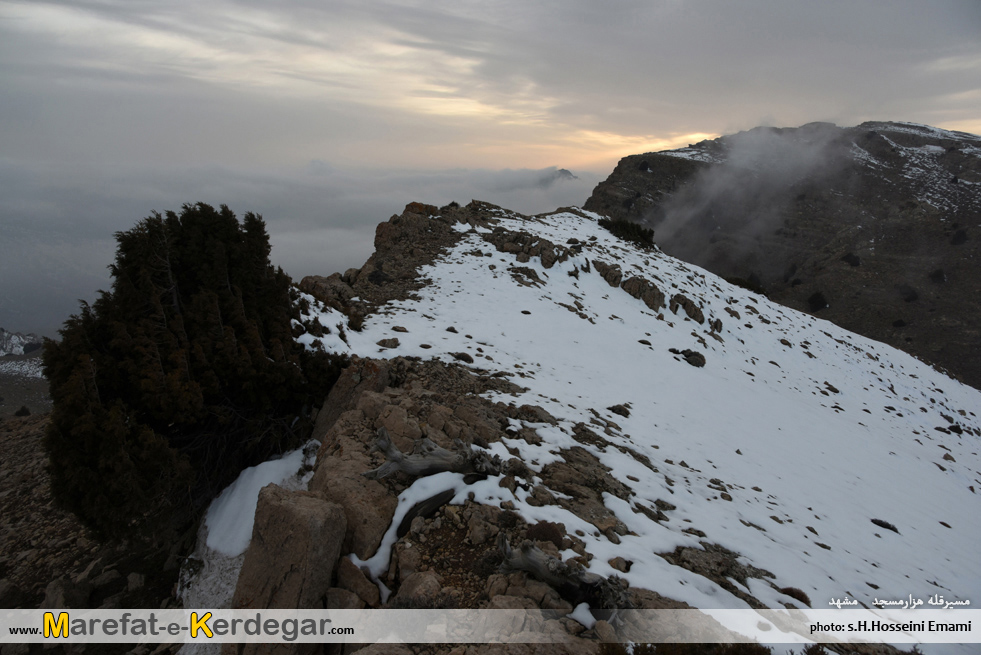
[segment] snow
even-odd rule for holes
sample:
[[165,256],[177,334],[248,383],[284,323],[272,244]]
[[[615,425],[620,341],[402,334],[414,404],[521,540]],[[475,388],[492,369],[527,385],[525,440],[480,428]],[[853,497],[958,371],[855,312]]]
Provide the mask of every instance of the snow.
[[690,146],[690,147],[672,150],[660,151],[658,154],[679,158],[708,163],[724,163],[724,159],[705,150]]
[[875,168],[880,169],[884,167],[883,163],[878,160],[865,150],[853,142],[850,148],[850,153],[853,159]]
[[[205,607],[218,608],[229,607],[247,547],[251,540],[255,511],[260,490],[268,484],[276,484],[287,489],[306,489],[311,476],[319,441],[312,440],[299,449],[286,453],[282,457],[245,469],[210,505],[202,522],[195,551],[189,559],[201,562],[201,570],[193,574],[189,569],[182,570],[179,593],[186,607]],[[185,649],[185,653],[200,651]]]
[[586,628],[590,629],[595,625],[596,620],[593,616],[587,603],[581,603],[570,613],[566,616],[578,622]]
[[[741,554],[744,562],[774,573],[773,582],[751,581],[753,594],[768,603],[793,602],[774,588],[799,587],[819,606],[847,594],[870,606],[874,599],[940,592],[951,598],[979,598],[981,567],[976,556],[981,527],[976,521],[981,483],[977,436],[941,432],[955,423],[964,430],[977,430],[981,394],[901,352],[769,301],[659,252],[639,252],[598,227],[595,216],[564,213],[527,220],[501,212],[500,227],[529,231],[560,244],[573,236],[588,245],[581,254],[546,270],[537,257],[522,265],[535,269],[545,285],[532,287],[515,284],[507,270],[516,262],[468,229],[460,243],[419,275],[433,281],[415,299],[390,303],[366,319],[362,333],[349,332],[341,350],[371,357],[415,356],[453,362],[452,352],[468,352],[476,360],[471,367],[504,372],[528,390],[517,397],[500,394],[489,397],[507,403],[540,405],[560,420],[558,427],[530,423],[544,442],[537,447],[513,438],[491,446],[492,453],[516,446],[535,472],[574,444],[588,450],[634,491],[629,502],[607,495],[604,502],[631,531],[616,545],[590,525],[559,506],[532,507],[520,488],[515,495],[492,480],[466,488],[478,502],[497,504],[508,499],[529,522],[545,518],[583,532],[595,574],[620,574],[631,583],[702,608],[746,608],[745,602],[708,579],[672,565],[658,555],[680,546],[701,547],[686,528],[703,530],[706,540]],[[663,309],[662,321],[642,303],[584,268],[592,258],[619,264],[627,277],[637,273],[656,283],[668,298],[681,292],[701,305],[708,321],[701,325]],[[458,489],[456,502],[463,502],[460,480],[419,479],[400,496],[399,510],[446,488]],[[572,426],[593,420],[592,409],[609,422],[611,448],[574,442]],[[677,506],[666,522],[654,522],[630,508],[662,499]],[[705,368],[694,368],[668,352],[669,348],[698,350],[708,358]],[[389,351],[375,344],[401,325],[400,347]],[[634,561],[629,573],[616,572],[607,562],[618,555]],[[722,344],[709,335],[708,320],[722,319]],[[603,408],[630,402],[629,419]],[[325,326],[341,318],[313,304]],[[875,526],[873,517],[897,525],[899,534]],[[578,300],[588,321],[565,308]],[[722,498],[712,480],[721,480],[732,500]],[[650,469],[624,449],[649,458]],[[467,255],[477,249],[490,257]]]
[[280,484],[299,470],[303,462],[303,449],[293,451],[280,459],[267,461],[256,466],[243,470],[235,481],[220,494],[211,504],[205,518],[205,524],[208,528],[207,547],[229,557],[234,557],[245,552],[251,539],[254,518],[259,492],[264,487],[270,484]]
[[26,335],[19,333],[13,333],[0,328],[0,356],[8,355],[23,355],[26,347],[32,345],[39,345],[43,342],[38,336],[32,333]]
[[[981,392],[949,378],[904,353],[772,302],[657,251],[639,251],[599,227],[594,214],[565,212],[528,219],[500,210],[499,227],[528,231],[561,245],[573,237],[585,244],[583,252],[546,270],[538,257],[521,265],[536,270],[543,286],[518,285],[508,271],[517,261],[484,241],[481,231],[458,224],[463,239],[418,276],[432,281],[411,299],[389,303],[365,318],[363,331],[340,330],[347,318],[310,298],[309,316],[332,330],[322,338],[300,336],[301,344],[371,357],[411,356],[457,362],[452,353],[467,352],[474,358],[473,369],[500,371],[528,390],[516,395],[493,393],[487,398],[506,403],[539,405],[558,419],[558,425],[512,421],[512,428],[531,427],[543,441],[538,445],[505,436],[487,449],[503,457],[516,450],[535,474],[573,445],[588,450],[633,492],[628,501],[606,494],[602,501],[629,529],[617,545],[583,519],[556,505],[532,506],[523,488],[512,493],[494,478],[466,486],[460,474],[446,473],[418,479],[400,494],[396,515],[377,553],[362,564],[377,578],[387,569],[398,523],[412,505],[450,488],[456,492],[451,502],[510,503],[528,521],[564,522],[569,533],[581,533],[595,574],[623,576],[631,584],[704,609],[747,609],[746,602],[709,579],[667,562],[660,554],[709,541],[739,554],[741,563],[768,570],[775,578],[733,583],[775,609],[799,602],[777,591],[787,586],[803,590],[817,609],[847,595],[870,608],[875,600],[941,593],[949,599],[981,599],[981,564],[977,556],[981,478],[979,448]],[[259,487],[295,472],[301,459],[295,454],[243,474],[208,511],[206,547],[226,558],[246,548]],[[664,309],[654,312],[619,288],[609,287],[590,264],[596,260],[619,264],[625,276],[640,275],[657,285],[668,299],[679,292],[696,301],[706,316],[704,325]],[[666,521],[656,522],[634,509],[661,500],[675,504]],[[580,444],[572,435],[576,423],[591,425],[609,444]],[[694,368],[668,350],[694,349],[707,357],[705,368]],[[626,574],[613,569],[608,561],[618,556],[634,562]],[[398,334],[400,347],[386,350],[375,342]],[[629,403],[628,419],[605,408]],[[871,523],[874,518],[896,525],[898,534]],[[724,329],[713,337],[708,323],[720,318]]]
[[880,131],[888,131],[911,134],[932,138],[960,141],[978,141],[978,136],[963,132],[953,131],[922,124],[901,121],[899,122],[877,123],[869,124],[870,127]]
[[36,357],[34,358],[18,360],[16,359],[6,360],[0,359],[0,374],[12,375],[19,377],[42,379],[43,375],[42,364],[40,358]]
[[[946,152],[945,148],[935,145],[926,145],[919,147],[905,147],[887,137],[884,133],[880,135],[902,158],[902,168],[899,174],[906,179],[906,184],[912,191],[917,200],[929,204],[946,213],[952,213],[960,209],[969,209],[978,201],[970,194],[957,193],[950,183],[952,175],[944,166],[941,157]],[[977,137],[965,134],[961,136],[933,128],[928,128],[934,132],[944,132],[945,136],[930,132],[929,136],[940,138],[957,139],[964,141],[967,136],[973,138],[975,143],[981,142]],[[981,152],[978,148],[963,146],[958,148],[963,155],[976,156]],[[885,126],[882,131],[903,132],[921,134],[911,129],[895,129],[891,126]],[[870,158],[863,158],[853,147],[852,154],[858,159],[874,165],[876,162]]]

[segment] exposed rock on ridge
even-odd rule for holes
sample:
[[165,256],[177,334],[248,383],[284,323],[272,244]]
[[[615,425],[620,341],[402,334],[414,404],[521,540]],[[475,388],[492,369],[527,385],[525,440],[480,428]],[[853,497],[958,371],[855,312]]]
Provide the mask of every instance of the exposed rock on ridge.
[[655,240],[668,253],[728,278],[738,278],[765,289],[769,298],[800,311],[809,311],[850,330],[881,341],[942,367],[973,386],[981,389],[981,306],[976,289],[981,259],[981,137],[905,123],[869,122],[848,129],[818,122],[794,129],[760,128],[666,152],[639,154],[623,158],[608,179],[597,186],[584,208],[615,218],[637,221],[655,230]]

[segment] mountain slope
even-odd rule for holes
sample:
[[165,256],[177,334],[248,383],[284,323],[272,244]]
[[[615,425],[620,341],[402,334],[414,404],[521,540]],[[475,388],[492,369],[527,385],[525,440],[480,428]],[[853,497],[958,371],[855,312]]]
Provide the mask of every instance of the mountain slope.
[[[589,570],[700,608],[778,607],[802,603],[785,592],[790,586],[804,591],[815,608],[846,595],[870,607],[876,599],[941,593],[949,599],[976,598],[981,590],[981,568],[976,557],[981,528],[974,519],[981,501],[980,392],[947,377],[905,353],[775,303],[660,252],[622,242],[598,225],[596,214],[575,209],[530,218],[477,202],[465,208],[412,205],[377,230],[376,253],[362,269],[302,283],[350,315],[364,316],[362,331],[351,330],[348,316],[309,297],[307,329],[296,323],[300,341],[369,358],[420,358],[466,368],[487,380],[504,378],[523,389],[483,387],[482,397],[509,416],[501,430],[483,435],[475,449],[506,459],[518,456],[529,468],[528,484],[509,485],[497,477],[467,485],[460,474],[444,473],[395,487],[403,500],[452,488],[455,500],[511,507],[531,524],[541,520],[561,523],[591,557]],[[360,558],[379,577],[387,570],[397,519],[376,554]],[[600,507],[567,492],[586,486],[596,493]],[[326,426],[336,446],[344,421],[333,416]],[[406,399],[403,414],[418,411]]]
[[41,339],[33,333],[25,335],[20,333],[13,333],[0,328],[0,356],[11,355],[22,355],[33,351],[39,349],[42,345]]
[[887,343],[943,367],[975,387],[981,387],[981,354],[976,347],[980,340],[981,306],[976,293],[981,247],[976,229],[981,221],[981,137],[908,123],[869,122],[849,129],[820,122],[790,129],[760,128],[675,150],[625,157],[606,181],[597,186],[584,208],[606,215],[644,223],[655,230],[655,239],[666,252],[724,276],[751,280],[764,288],[772,300],[798,310],[814,313],[850,330]]

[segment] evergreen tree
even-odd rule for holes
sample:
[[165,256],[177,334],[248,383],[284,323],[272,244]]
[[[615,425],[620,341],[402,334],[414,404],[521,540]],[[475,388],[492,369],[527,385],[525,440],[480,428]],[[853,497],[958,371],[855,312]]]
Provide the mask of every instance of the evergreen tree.
[[243,469],[295,445],[310,431],[304,408],[322,400],[345,361],[322,351],[306,352],[292,338],[292,319],[299,318],[288,275],[270,265],[268,236],[261,216],[246,214],[241,224],[227,206],[185,205],[180,213],[153,214],[128,231],[115,234],[119,246],[111,270],[113,287],[64,323],[61,342],[45,341],[44,367],[55,406],[46,441],[52,467],[54,497],[106,536],[138,530],[154,532],[186,522]]

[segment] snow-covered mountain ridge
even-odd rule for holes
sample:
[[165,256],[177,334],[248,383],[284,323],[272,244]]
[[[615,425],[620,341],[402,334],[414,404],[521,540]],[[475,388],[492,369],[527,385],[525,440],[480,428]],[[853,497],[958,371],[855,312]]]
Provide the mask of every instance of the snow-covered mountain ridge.
[[[574,607],[661,609],[828,609],[835,598],[873,608],[877,601],[938,595],[949,601],[973,600],[981,586],[977,522],[981,393],[898,351],[778,305],[654,249],[623,242],[600,226],[598,215],[572,208],[530,218],[476,200],[465,207],[412,204],[376,229],[376,251],[361,269],[304,280],[294,335],[305,346],[349,353],[353,358],[316,416],[317,458],[304,491],[262,490],[229,489],[221,511],[209,512],[200,548],[206,574],[188,585],[221,590],[207,606],[371,608],[461,607],[573,611]],[[612,628],[602,622],[586,632],[578,622],[564,619],[535,627],[579,645],[540,652],[592,653]],[[240,522],[253,539],[245,547],[219,527]],[[769,643],[800,642],[807,637],[772,631]],[[657,637],[669,641],[681,636],[667,623]],[[756,630],[780,628],[761,616]]]
[[0,327],[0,356],[11,354],[14,355],[22,355],[33,351],[41,346],[41,338],[32,333],[26,334],[8,332]]
[[[505,459],[517,453],[533,471],[564,458],[573,446],[589,451],[629,490],[626,494],[603,493],[604,504],[621,525],[605,532],[562,506],[529,504],[530,493],[494,485],[471,485],[478,501],[494,505],[508,503],[529,522],[547,518],[580,535],[592,557],[591,572],[624,577],[631,584],[698,607],[746,607],[748,596],[771,608],[799,602],[778,589],[803,589],[815,608],[846,595],[869,607],[878,599],[940,593],[949,599],[975,599],[981,589],[981,568],[976,557],[981,528],[976,521],[981,479],[979,452],[981,394],[899,351],[777,304],[655,250],[643,251],[599,228],[596,215],[576,209],[530,218],[496,208],[490,218],[454,223],[460,240],[417,274],[426,284],[413,297],[383,304],[365,318],[362,332],[350,330],[342,313],[311,302],[311,315],[331,332],[319,337],[304,333],[300,341],[371,358],[420,357],[505,376],[526,389],[516,396],[492,392],[489,399],[513,405],[539,405],[558,420],[556,425],[518,420],[486,450]],[[715,545],[737,554],[740,565],[772,573],[723,586],[685,568],[679,552]],[[695,367],[674,351],[703,354],[705,366]],[[538,444],[516,438],[521,427],[534,429]],[[582,424],[603,435],[591,442],[576,431]],[[630,562],[627,572],[611,564],[619,556]]]
[[655,231],[655,238],[665,252],[726,277],[747,279],[765,290],[770,299],[794,309],[811,312],[849,330],[886,343],[942,367],[970,385],[981,389],[981,352],[977,348],[981,310],[976,291],[981,244],[976,234],[981,221],[981,136],[909,123],[876,121],[848,128],[818,122],[795,128],[763,127],[698,143],[682,149],[623,157],[608,179],[598,185],[584,208],[615,218],[641,222]]

